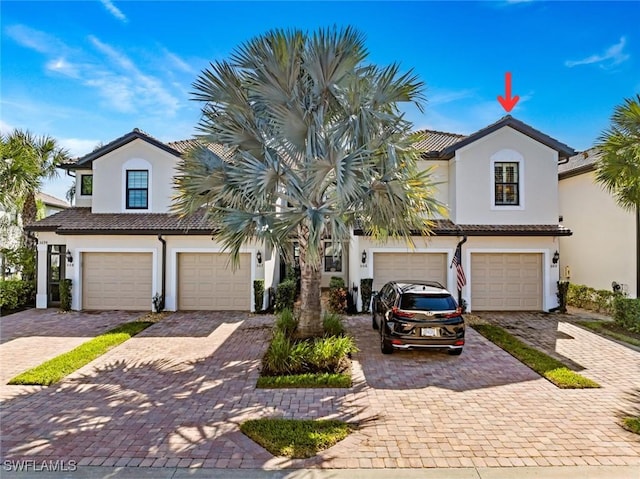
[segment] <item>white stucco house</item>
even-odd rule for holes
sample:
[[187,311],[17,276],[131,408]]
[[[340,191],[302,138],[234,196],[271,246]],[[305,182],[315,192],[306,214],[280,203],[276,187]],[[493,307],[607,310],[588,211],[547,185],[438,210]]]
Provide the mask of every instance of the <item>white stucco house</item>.
[[596,289],[611,290],[614,282],[620,285],[623,292],[632,298],[637,297],[638,286],[637,265],[637,236],[634,213],[620,207],[611,194],[595,181],[596,164],[601,155],[597,149],[593,148],[573,156],[559,167],[559,189],[560,213],[563,225],[571,229],[574,234],[570,237],[562,237],[560,243],[563,253],[560,260],[562,279],[567,279],[573,283],[586,285]]
[[[576,153],[571,148],[509,115],[469,136],[429,131],[418,146],[424,151],[422,165],[433,168],[439,183],[437,197],[448,206],[448,217],[436,218],[432,238],[416,237],[414,250],[400,242],[376,243],[357,228],[339,256],[333,255],[331,241],[326,242],[323,283],[338,274],[350,285],[359,286],[361,278],[374,278],[374,290],[392,278],[437,280],[455,292],[457,274],[450,267],[457,244],[466,236],[462,249],[462,263],[468,280],[461,293],[470,310],[550,310],[557,306],[556,293],[559,269],[560,238],[571,235],[569,228],[559,225],[558,164]],[[66,258],[64,276],[73,280],[73,309],[152,309],[152,295],[164,294],[166,310],[188,309],[253,310],[253,279],[265,279],[265,287],[275,286],[280,280],[280,258],[260,244],[247,244],[243,251],[239,268],[233,273],[221,245],[210,236],[213,226],[197,216],[182,220],[170,213],[173,179],[177,160],[189,144],[188,140],[165,144],[136,129],[64,167],[76,177],[76,206],[29,226],[39,239],[37,308],[53,305],[48,267],[53,258]]]

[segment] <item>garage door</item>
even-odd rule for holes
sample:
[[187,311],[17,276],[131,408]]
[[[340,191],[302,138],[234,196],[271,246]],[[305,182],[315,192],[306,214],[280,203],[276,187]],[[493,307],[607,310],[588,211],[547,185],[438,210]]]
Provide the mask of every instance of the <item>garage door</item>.
[[232,272],[228,254],[200,253],[178,253],[178,308],[182,310],[250,310],[251,294],[251,281],[250,254],[241,254],[239,268]]
[[496,311],[503,310],[514,311],[518,310],[531,311],[537,311],[542,309],[542,254],[495,254],[471,253],[471,297],[473,310],[491,310]]
[[379,291],[386,282],[394,280],[424,280],[437,281],[446,287],[447,281],[446,254],[442,253],[374,253],[374,276],[373,289]]
[[150,310],[152,301],[152,253],[82,253],[82,305],[83,309],[98,310]]

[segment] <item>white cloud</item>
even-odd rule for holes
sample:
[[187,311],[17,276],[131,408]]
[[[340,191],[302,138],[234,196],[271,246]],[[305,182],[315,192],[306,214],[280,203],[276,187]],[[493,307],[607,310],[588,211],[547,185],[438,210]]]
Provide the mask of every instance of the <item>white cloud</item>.
[[185,61],[177,55],[173,53],[165,48],[163,48],[164,53],[168,61],[180,70],[186,73],[191,73],[189,74],[195,73],[195,70]]
[[472,98],[475,94],[474,90],[470,89],[458,90],[453,90],[435,89],[431,91],[427,90],[427,107],[455,102],[461,100]]
[[113,4],[111,0],[100,0],[103,5],[109,13],[110,13],[117,19],[123,22],[128,22],[127,18],[122,11]]
[[620,64],[630,58],[630,55],[624,52],[623,50],[626,44],[626,37],[621,37],[619,42],[607,48],[603,54],[594,54],[580,60],[566,60],[564,65],[570,68],[582,65],[597,64],[603,68],[609,68]]
[[60,57],[49,61],[45,66],[48,71],[64,75],[73,78],[80,78],[80,75],[78,66],[68,62],[64,57]]
[[22,46],[44,54],[49,54],[60,53],[60,51],[68,50],[67,46],[57,38],[46,33],[29,27],[25,25],[17,24],[6,28],[7,35]]
[[83,156],[93,151],[100,142],[99,140],[88,139],[72,138],[63,138],[57,140],[59,145],[68,150],[70,155],[73,157],[78,157]]

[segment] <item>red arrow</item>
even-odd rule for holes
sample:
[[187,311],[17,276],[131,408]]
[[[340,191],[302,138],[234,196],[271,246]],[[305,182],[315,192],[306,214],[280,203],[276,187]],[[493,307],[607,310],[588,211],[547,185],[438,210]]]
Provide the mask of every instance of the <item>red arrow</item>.
[[505,97],[499,96],[498,95],[497,99],[504,109],[509,113],[515,106],[519,100],[519,96],[511,97],[511,73],[506,71],[505,76]]

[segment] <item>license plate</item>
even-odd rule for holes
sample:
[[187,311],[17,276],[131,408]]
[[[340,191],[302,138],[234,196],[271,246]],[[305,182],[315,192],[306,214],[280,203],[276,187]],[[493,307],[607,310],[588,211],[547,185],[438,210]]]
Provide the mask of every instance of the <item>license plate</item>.
[[421,328],[421,336],[433,337],[438,336],[438,329],[436,328]]

